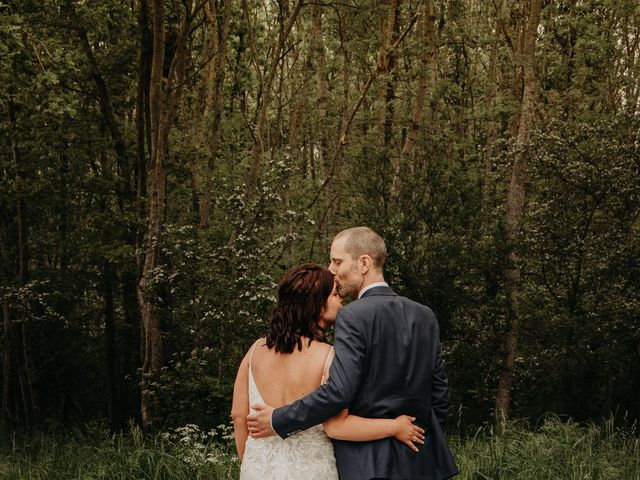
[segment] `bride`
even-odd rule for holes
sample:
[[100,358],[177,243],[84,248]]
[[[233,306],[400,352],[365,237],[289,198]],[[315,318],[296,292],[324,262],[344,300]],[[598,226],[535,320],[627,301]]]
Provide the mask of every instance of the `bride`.
[[414,418],[402,415],[394,419],[370,419],[349,415],[347,410],[321,425],[300,432],[284,440],[277,436],[257,439],[248,436],[247,419],[252,404],[266,403],[274,407],[285,405],[305,396],[326,381],[334,349],[326,343],[324,329],[335,321],[342,300],[335,290],[333,275],[328,269],[317,264],[306,263],[290,269],[278,284],[278,299],[266,337],[257,340],[248,351],[239,368],[234,387],[232,411],[236,446],[241,462],[240,480],[268,479],[287,480],[337,480],[338,476],[332,444],[329,438],[350,441],[371,441],[393,436],[415,451],[424,443],[424,430],[412,423]]

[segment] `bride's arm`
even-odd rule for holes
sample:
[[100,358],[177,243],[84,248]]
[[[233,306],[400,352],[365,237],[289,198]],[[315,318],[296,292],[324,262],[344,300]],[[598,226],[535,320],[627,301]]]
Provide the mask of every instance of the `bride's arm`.
[[234,386],[231,415],[233,420],[235,442],[238,455],[241,461],[242,460],[248,435],[247,418],[249,411],[248,376],[249,360],[249,353],[246,354],[239,367]]
[[415,418],[402,415],[394,419],[375,419],[365,418],[353,415],[349,415],[348,410],[345,409],[338,415],[324,422],[323,426],[325,431],[329,437],[339,440],[358,441],[371,441],[389,437],[394,437],[408,446],[414,451],[418,451],[416,444],[420,445],[424,444],[424,430],[418,426],[412,423]]
[[[370,441],[393,437],[405,444],[414,451],[418,451],[416,444],[420,445],[424,444],[424,430],[413,423],[415,418],[404,415],[391,419],[372,419],[349,414],[348,410],[344,409],[336,416],[323,423],[324,430],[329,437],[337,440],[358,441]],[[327,358],[322,377],[321,383],[326,383],[328,372],[334,356],[334,352],[332,349]]]

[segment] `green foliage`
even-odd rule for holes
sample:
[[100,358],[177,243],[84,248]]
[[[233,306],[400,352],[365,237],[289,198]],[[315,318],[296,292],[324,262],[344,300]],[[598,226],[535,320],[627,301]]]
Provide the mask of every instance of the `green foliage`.
[[[640,290],[638,256],[640,245],[635,217],[640,205],[640,179],[637,174],[638,144],[627,141],[638,133],[638,119],[622,116],[602,121],[572,126],[553,124],[536,138],[532,166],[530,211],[524,227],[525,256],[528,260],[525,287],[526,316],[522,327],[527,340],[522,367],[536,392],[551,398],[547,408],[558,411],[568,409],[567,401],[579,405],[574,414],[580,418],[606,416],[613,402],[623,410],[633,408],[627,399],[630,392],[620,381],[627,369],[636,362],[640,336],[631,319],[640,316],[640,305],[637,300]],[[565,384],[568,396],[552,400],[550,384]],[[619,392],[614,399],[597,385],[607,385]],[[549,367],[554,364],[565,366],[557,371]]]
[[[72,434],[66,437],[45,436],[17,437],[0,451],[0,478],[10,480],[42,479],[52,480],[77,478],[106,479],[237,479],[239,472],[239,463],[226,427],[206,432],[193,425],[186,425],[172,431],[152,437],[143,435],[137,427],[132,427],[127,434],[109,435],[98,431]],[[640,442],[635,431],[617,429],[611,420],[600,426],[590,424],[585,426],[551,417],[534,429],[520,422],[514,422],[501,434],[494,434],[490,428],[479,428],[472,436],[452,437],[449,442],[460,470],[458,478],[466,480],[521,480],[533,480],[555,478],[566,480],[600,479],[605,480],[633,480],[640,476]]]
[[[303,255],[296,260],[290,246],[299,236],[285,232],[282,226],[291,223],[304,226],[306,214],[280,208],[283,193],[293,173],[281,159],[268,164],[264,182],[254,205],[247,207],[239,190],[232,191],[221,208],[213,214],[223,217],[207,232],[190,225],[169,227],[163,240],[163,254],[167,260],[166,267],[155,271],[153,284],[161,300],[164,322],[166,355],[169,360],[154,393],[158,407],[157,418],[161,425],[176,426],[195,421],[206,428],[225,422],[229,419],[232,387],[238,365],[251,344],[265,332],[274,303],[276,282],[289,262],[304,261]],[[231,243],[225,240],[231,235],[235,235]]]
[[133,479],[157,480],[180,479],[216,479],[237,478],[239,464],[230,451],[230,446],[223,443],[211,443],[209,436],[204,435],[209,441],[206,445],[201,443],[202,435],[198,430],[188,427],[162,436],[150,437],[144,435],[138,427],[132,426],[127,435],[119,434],[111,435],[104,431],[76,432],[67,437],[55,437],[42,435],[33,437],[14,437],[11,445],[4,447],[0,456],[0,479],[33,479],[37,480],[78,479]]

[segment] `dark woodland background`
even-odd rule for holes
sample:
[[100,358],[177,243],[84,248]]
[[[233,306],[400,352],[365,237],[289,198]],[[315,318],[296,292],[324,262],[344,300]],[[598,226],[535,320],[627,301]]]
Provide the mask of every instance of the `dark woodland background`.
[[205,428],[228,422],[235,370],[249,345],[266,327],[274,299],[274,286],[286,268],[302,261],[327,262],[332,235],[346,227],[367,224],[383,234],[390,252],[386,275],[394,290],[429,306],[437,313],[452,392],[451,424],[462,429],[504,418],[539,418],[549,412],[595,422],[612,415],[622,421],[640,417],[640,8],[636,0],[348,0],[337,2],[289,0],[5,0],[0,3],[0,299],[2,306],[2,429],[66,428],[98,419],[117,431],[133,418],[151,431],[195,422]]

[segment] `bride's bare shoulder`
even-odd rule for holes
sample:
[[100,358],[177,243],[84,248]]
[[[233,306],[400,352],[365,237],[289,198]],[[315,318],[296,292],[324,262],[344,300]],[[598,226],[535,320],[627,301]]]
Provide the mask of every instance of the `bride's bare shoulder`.
[[326,356],[330,351],[332,348],[332,346],[326,343],[317,341],[313,341],[315,342],[311,342],[310,349],[314,349],[317,354]]
[[257,357],[261,355],[261,350],[267,350],[266,341],[266,337],[261,337],[254,341],[246,352],[245,357],[248,360],[252,358],[253,356]]
[[252,350],[258,350],[261,348],[267,348],[266,343],[266,337],[262,337],[257,339],[252,343],[247,352],[247,354],[250,354]]

